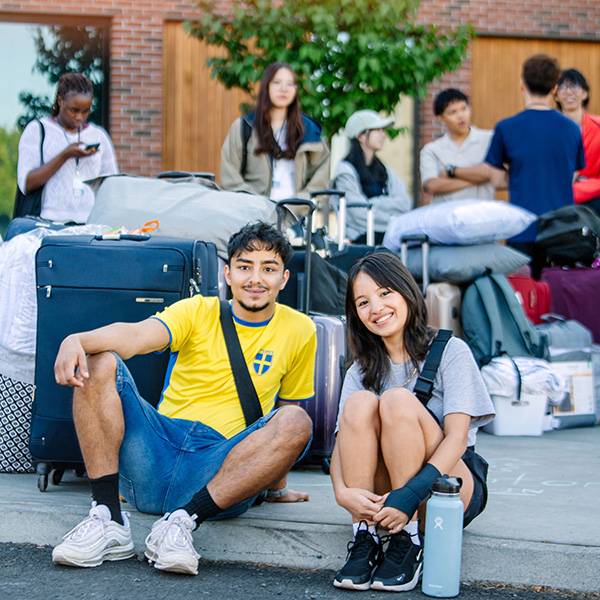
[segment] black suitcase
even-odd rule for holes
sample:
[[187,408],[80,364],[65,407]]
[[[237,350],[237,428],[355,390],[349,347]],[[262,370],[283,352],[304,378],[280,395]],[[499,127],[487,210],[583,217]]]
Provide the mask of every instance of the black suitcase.
[[[36,389],[32,412],[30,451],[37,468],[39,490],[46,491],[50,469],[52,483],[58,484],[66,467],[83,474],[84,467],[72,418],[72,389],[55,383],[53,368],[60,342],[69,334],[93,329],[118,321],[135,322],[149,317],[178,300],[199,293],[210,296],[219,295],[218,262],[215,244],[194,240],[153,236],[121,236],[117,239],[104,239],[100,236],[57,236],[45,237],[36,255],[37,302],[38,306],[35,381]],[[155,406],[160,398],[169,356],[167,352],[133,357],[126,362],[143,397]]]

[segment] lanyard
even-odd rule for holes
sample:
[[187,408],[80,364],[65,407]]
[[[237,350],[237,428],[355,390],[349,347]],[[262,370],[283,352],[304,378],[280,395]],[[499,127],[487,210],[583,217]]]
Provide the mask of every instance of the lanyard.
[[[71,145],[72,142],[68,139],[67,133],[64,127],[60,121],[59,117],[57,114],[56,120],[59,125],[61,128],[68,145]],[[79,159],[77,156],[76,161],[76,171],[78,175],[79,173]],[[77,142],[80,143],[80,127],[78,127],[77,130]]]

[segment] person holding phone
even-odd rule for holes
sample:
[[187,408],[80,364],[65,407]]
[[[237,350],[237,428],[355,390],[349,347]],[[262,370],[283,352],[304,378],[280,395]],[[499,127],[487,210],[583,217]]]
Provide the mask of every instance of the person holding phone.
[[[33,121],[26,126],[19,143],[19,155],[17,172],[19,188],[25,195],[43,186],[41,218],[57,221],[84,223],[90,213],[94,200],[93,191],[84,182],[99,176],[119,173],[112,141],[103,128],[87,122],[93,101],[93,83],[81,73],[64,73],[59,80],[55,99],[50,118],[41,118],[39,122]],[[40,165],[40,143],[43,127],[43,163]]]
[[322,131],[320,124],[300,112],[297,77],[290,65],[276,61],[267,67],[262,77],[255,109],[249,114],[239,118],[233,123],[221,150],[220,184],[223,189],[267,196],[274,200],[293,198],[309,199],[310,192],[327,188],[329,180],[329,150],[321,135]]

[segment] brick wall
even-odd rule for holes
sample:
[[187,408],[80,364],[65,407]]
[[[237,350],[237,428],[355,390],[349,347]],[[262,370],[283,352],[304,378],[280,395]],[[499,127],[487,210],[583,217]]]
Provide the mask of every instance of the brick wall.
[[[526,3],[519,0],[451,0],[445,3],[438,0],[422,0],[416,17],[420,23],[433,23],[438,26],[455,26],[461,23],[471,23],[475,28],[477,34],[489,34],[501,36],[522,36],[595,40],[600,40],[600,2],[596,0],[530,0]],[[427,98],[421,105],[420,116],[420,146],[442,134],[442,129],[433,116],[432,99],[442,88],[457,87],[470,96],[471,66],[469,56],[456,72],[445,75],[441,80],[430,86]]]
[[[163,67],[162,40],[164,19],[190,19],[197,15],[193,0],[11,0],[0,0],[0,19],[9,20],[13,15],[17,20],[55,17],[58,22],[64,17],[93,16],[111,19],[110,132],[115,145],[121,169],[128,173],[154,175],[162,169],[162,71]],[[437,0],[422,0],[417,20],[442,26],[451,26],[465,22],[473,23],[478,33],[505,35],[519,35],[600,39],[600,2],[596,0],[531,0],[525,3],[520,0],[452,0],[448,2]],[[446,76],[430,88],[427,100],[423,103],[420,115],[421,132],[419,146],[442,133],[432,114],[431,99],[442,87],[455,86],[470,94],[470,60],[466,59],[458,71]],[[231,0],[216,0],[216,6],[226,6]]]
[[21,21],[31,16],[32,22],[41,17],[47,22],[55,17],[58,23],[61,19],[81,16],[109,18],[111,38],[110,53],[110,133],[115,146],[121,171],[134,174],[155,175],[162,170],[162,102],[163,56],[162,40],[164,19],[190,19],[198,14],[192,1],[138,0],[14,0],[0,2],[0,19],[10,20],[11,14]]

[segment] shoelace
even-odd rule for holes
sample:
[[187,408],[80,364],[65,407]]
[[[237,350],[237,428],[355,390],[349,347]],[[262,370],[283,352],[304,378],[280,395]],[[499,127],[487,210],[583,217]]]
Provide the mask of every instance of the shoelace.
[[165,538],[173,526],[176,531],[172,534],[174,543],[180,546],[184,545],[188,543],[195,555],[196,553],[193,547],[193,540],[191,530],[193,527],[194,523],[193,519],[187,518],[177,517],[169,522],[168,517],[161,526],[159,538],[157,541],[157,548],[161,546]]
[[348,555],[352,554],[353,558],[366,558],[371,551],[372,547],[371,541],[375,541],[371,533],[367,531],[359,531],[353,541],[348,542],[347,549]]
[[409,535],[404,532],[397,534],[392,534],[382,537],[381,540],[382,544],[389,541],[389,545],[385,553],[386,558],[391,558],[396,563],[400,564],[407,554],[413,544]]
[[64,536],[63,539],[71,538],[75,540],[83,538],[90,530],[98,526],[105,528],[105,523],[97,509],[93,507],[88,516]]

